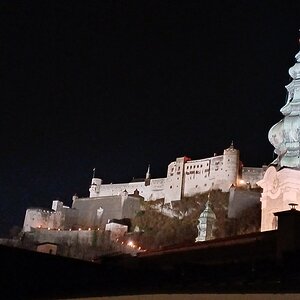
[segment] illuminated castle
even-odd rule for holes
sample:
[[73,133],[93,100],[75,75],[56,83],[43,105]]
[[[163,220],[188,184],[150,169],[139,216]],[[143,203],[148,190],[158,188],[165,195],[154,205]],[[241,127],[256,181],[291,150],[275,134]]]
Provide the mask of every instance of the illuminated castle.
[[[229,148],[225,149],[222,155],[216,155],[212,157],[203,159],[193,160],[187,157],[180,157],[168,165],[166,178],[150,179],[150,166],[148,168],[145,179],[128,183],[112,184],[102,184],[101,178],[92,178],[91,186],[89,190],[91,199],[92,197],[119,195],[124,190],[131,194],[137,191],[146,201],[159,199],[163,198],[165,204],[180,200],[182,197],[191,196],[196,194],[218,189],[224,192],[228,192],[231,186],[237,186],[242,178],[241,170],[241,166],[239,158],[239,151],[235,149],[232,142]],[[253,185],[257,179],[252,176],[248,176],[247,182]]]
[[239,151],[235,149],[232,142],[229,148],[225,149],[222,155],[215,155],[209,158],[193,160],[187,157],[180,157],[168,165],[167,172],[167,177],[163,178],[152,179],[150,175],[150,165],[148,168],[145,179],[137,180],[128,183],[110,184],[102,184],[102,180],[93,176],[89,192],[89,197],[80,198],[74,195],[71,208],[64,206],[62,202],[55,200],[52,205],[52,210],[47,210],[39,208],[29,208],[26,212],[23,228],[24,231],[31,231],[31,228],[67,229],[72,228],[94,228],[105,225],[112,219],[133,218],[140,209],[140,200],[150,201],[160,199],[164,199],[164,204],[172,204],[172,201],[177,201],[182,199],[182,197],[188,197],[214,190],[220,190],[224,192],[228,192],[232,186],[246,185],[250,187],[256,186],[256,182],[263,177],[264,168],[246,168],[242,167],[239,157]]

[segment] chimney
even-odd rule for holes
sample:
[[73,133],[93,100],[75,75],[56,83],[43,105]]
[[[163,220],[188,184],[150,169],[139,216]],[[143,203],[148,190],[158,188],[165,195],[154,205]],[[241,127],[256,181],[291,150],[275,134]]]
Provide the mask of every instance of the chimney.
[[291,209],[286,211],[280,211],[273,214],[278,218],[277,241],[277,257],[280,258],[287,257],[288,254],[296,253],[300,248],[300,238],[299,240],[300,232],[300,211],[296,210],[296,206],[299,204],[293,203],[289,203]]

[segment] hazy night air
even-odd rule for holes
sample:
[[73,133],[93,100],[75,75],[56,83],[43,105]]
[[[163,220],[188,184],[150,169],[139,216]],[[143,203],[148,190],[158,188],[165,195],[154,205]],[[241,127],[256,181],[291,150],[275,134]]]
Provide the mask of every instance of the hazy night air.
[[94,167],[97,175],[106,183],[128,182],[134,177],[143,177],[150,163],[152,177],[166,177],[166,165],[177,157],[187,155],[193,159],[211,157],[215,152],[220,154],[231,141],[240,152],[244,165],[261,167],[274,161],[273,148],[267,137],[268,131],[281,117],[279,109],[285,104],[286,91],[282,84],[290,82],[285,68],[294,64],[293,57],[299,48],[298,39],[300,1],[217,1],[210,3],[187,1],[183,4],[179,2],[145,1],[70,2],[52,1],[2,1],[0,5],[1,109],[0,129],[1,139],[1,193],[0,210],[2,235],[13,225],[22,225],[25,209],[32,206],[46,207],[56,198],[70,205],[73,194],[86,197]]

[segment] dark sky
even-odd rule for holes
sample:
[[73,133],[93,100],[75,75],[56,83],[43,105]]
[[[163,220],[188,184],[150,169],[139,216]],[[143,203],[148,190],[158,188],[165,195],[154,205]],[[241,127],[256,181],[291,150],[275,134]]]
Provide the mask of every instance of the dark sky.
[[168,163],[183,155],[196,159],[212,156],[214,152],[220,154],[232,141],[241,152],[241,159],[245,166],[260,166],[273,161],[273,149],[267,138],[268,129],[282,117],[279,110],[284,104],[286,95],[284,86],[289,83],[288,68],[294,64],[294,56],[299,49],[298,32],[300,25],[300,1],[81,1],[44,1],[0,1],[0,57],[1,107],[0,130],[1,142],[0,171],[0,231],[4,232],[14,224],[22,226],[26,207],[39,206],[49,208],[53,199],[59,199],[71,206],[71,195],[87,196],[93,167],[104,182],[127,182],[134,177],[143,177],[150,162],[152,177],[165,177]]

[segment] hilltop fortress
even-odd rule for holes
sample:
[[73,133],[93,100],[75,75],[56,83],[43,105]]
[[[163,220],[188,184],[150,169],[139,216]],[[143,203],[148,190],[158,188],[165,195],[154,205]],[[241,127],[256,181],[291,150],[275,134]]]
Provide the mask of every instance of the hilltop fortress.
[[[224,192],[228,192],[231,185],[236,186],[247,183],[253,187],[258,179],[262,178],[262,168],[242,168],[239,155],[239,151],[235,149],[232,142],[229,148],[224,150],[223,155],[215,155],[209,158],[193,160],[187,157],[180,157],[168,165],[166,178],[150,179],[150,168],[149,166],[144,180],[134,181],[129,183],[111,184],[102,184],[101,178],[93,178],[90,189],[90,198],[97,197],[119,195],[125,190],[131,195],[136,191],[147,201],[151,200],[164,199],[165,204],[180,200],[183,197],[188,197],[200,193],[204,193],[210,190],[220,190]],[[245,179],[242,179],[243,173],[245,174]]]
[[47,210],[40,208],[29,208],[26,212],[23,228],[25,232],[40,228],[67,230],[71,229],[86,228],[97,228],[102,227],[109,223],[111,219],[132,219],[140,210],[140,200],[151,201],[160,199],[164,199],[164,204],[172,206],[172,202],[181,200],[184,197],[188,197],[214,190],[220,190],[223,192],[228,192],[232,186],[241,186],[256,187],[256,182],[262,179],[264,174],[265,168],[246,168],[241,165],[239,154],[239,150],[235,149],[233,143],[223,151],[223,155],[215,155],[209,158],[194,160],[187,157],[180,157],[168,165],[167,172],[167,177],[152,179],[150,175],[150,165],[148,168],[145,178],[127,183],[111,184],[102,184],[102,180],[93,176],[89,191],[89,197],[80,198],[73,195],[73,203],[71,208],[63,205],[63,203],[57,200],[53,200],[52,210]]

